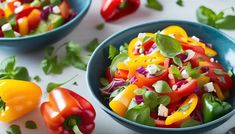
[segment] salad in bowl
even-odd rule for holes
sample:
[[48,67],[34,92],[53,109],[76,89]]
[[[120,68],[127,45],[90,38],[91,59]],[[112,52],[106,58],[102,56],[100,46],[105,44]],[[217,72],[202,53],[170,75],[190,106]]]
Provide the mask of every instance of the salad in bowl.
[[181,26],[172,25],[154,33],[139,33],[137,37],[126,43],[118,49],[111,45],[109,47],[109,58],[111,62],[105,73],[105,77],[100,78],[101,85],[100,90],[103,97],[108,103],[110,109],[118,115],[134,122],[144,125],[165,128],[175,128],[190,127],[210,122],[224,115],[232,110],[232,105],[227,102],[228,98],[233,86],[232,78],[233,74],[231,70],[226,70],[214,57],[219,54],[211,48],[211,44],[205,42],[195,36],[189,37],[185,30]]

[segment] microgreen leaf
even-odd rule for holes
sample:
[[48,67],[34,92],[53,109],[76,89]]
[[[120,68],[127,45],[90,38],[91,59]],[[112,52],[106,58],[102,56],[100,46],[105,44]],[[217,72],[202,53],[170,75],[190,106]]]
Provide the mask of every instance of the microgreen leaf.
[[96,38],[95,38],[89,42],[86,46],[86,50],[89,52],[92,52],[98,47],[99,43],[98,39]]
[[178,69],[175,65],[171,65],[170,67],[170,71],[173,75],[175,77],[180,80],[181,78],[182,80],[182,76],[180,72],[179,67]]
[[227,74],[227,73],[220,69],[214,69],[214,73],[220,75]]
[[103,30],[105,25],[104,23],[101,23],[97,25],[96,28],[98,30]]
[[32,78],[37,82],[40,82],[41,80],[40,76],[37,75]]
[[166,81],[160,80],[158,81],[152,85],[157,93],[167,93],[172,92],[170,87]]
[[21,134],[21,130],[19,126],[14,124],[10,126],[9,127],[6,131],[7,134]]
[[29,120],[25,122],[25,127],[29,129],[37,129],[37,125],[34,121],[30,120]]
[[109,57],[108,58],[112,60],[118,53],[118,50],[112,45],[110,45],[109,48]]
[[175,57],[175,56],[183,51],[182,48],[181,44],[175,39],[169,36],[165,35],[164,35],[157,33],[156,36],[156,42],[157,46],[160,50],[160,52],[163,56],[168,57]]
[[50,82],[48,83],[47,88],[46,88],[48,93],[52,91],[52,90],[65,84],[69,82],[78,76],[78,74],[76,75],[70,79],[64,82],[60,83]]
[[146,8],[147,7],[155,10],[162,11],[163,9],[163,7],[161,3],[157,0],[147,0]]
[[176,3],[177,5],[182,6],[183,6],[183,0],[177,0]]
[[175,56],[174,58],[173,56],[173,60],[175,64],[181,67],[182,67],[182,63],[181,59]]

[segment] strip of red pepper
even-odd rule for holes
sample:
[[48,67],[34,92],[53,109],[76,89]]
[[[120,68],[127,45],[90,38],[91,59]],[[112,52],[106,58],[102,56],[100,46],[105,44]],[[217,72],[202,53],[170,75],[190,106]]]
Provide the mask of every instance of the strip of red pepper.
[[113,21],[118,19],[122,17],[130,14],[134,12],[139,8],[140,4],[140,0],[103,0],[102,6],[101,9],[101,14],[104,19],[108,22],[109,21]]
[[41,108],[41,113],[47,126],[51,131],[54,134],[74,134],[72,133],[79,134],[91,134],[95,127],[94,119],[95,119],[96,114],[95,110],[91,104],[85,99],[76,93],[70,90],[63,88],[57,88],[50,92],[48,97],[49,101],[42,104],[40,110]]

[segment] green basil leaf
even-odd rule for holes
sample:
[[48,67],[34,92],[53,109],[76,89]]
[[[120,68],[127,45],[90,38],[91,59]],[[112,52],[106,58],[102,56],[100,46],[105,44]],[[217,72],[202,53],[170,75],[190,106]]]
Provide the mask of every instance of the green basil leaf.
[[30,78],[27,68],[23,67],[16,67],[13,73],[13,79],[20,80],[30,81]]
[[40,76],[37,75],[32,78],[37,82],[40,82],[41,80]]
[[215,22],[217,17],[216,13],[212,10],[204,6],[200,6],[197,10],[196,14],[197,16],[197,20],[201,23],[209,25],[213,27],[217,27],[215,26]]
[[1,70],[5,70],[4,71],[9,73],[13,71],[15,67],[16,61],[16,60],[15,56],[10,56],[12,57],[9,57],[3,60],[0,64],[1,65],[0,68]]
[[152,91],[146,91],[144,95],[143,96],[144,100],[143,98],[144,104],[149,107],[150,107],[151,111],[154,111],[159,104],[160,104],[159,101],[159,95],[156,93]]
[[34,121],[30,120],[29,120],[25,122],[25,127],[29,129],[37,129],[37,125]]
[[112,60],[118,53],[118,50],[112,45],[110,45],[109,48],[109,57],[108,58]]
[[166,57],[175,57],[175,56],[183,51],[182,48],[181,44],[175,39],[170,37],[171,36],[164,35],[157,33],[156,36],[156,42],[157,46],[159,49],[161,54]]
[[182,76],[180,72],[179,67],[178,69],[175,65],[171,65],[170,68],[171,72],[173,75],[175,77],[180,80],[181,78],[182,80]]
[[220,19],[215,22],[217,27],[223,29],[235,29],[235,16],[229,15],[225,17]]
[[111,63],[110,68],[111,74],[115,74],[113,73],[115,72],[117,68],[117,64],[120,62],[122,62],[128,58],[128,55],[124,53],[120,54],[114,57]]
[[98,46],[99,44],[99,40],[96,38],[95,38],[89,42],[86,46],[86,50],[89,52],[93,52]]
[[214,69],[214,73],[220,75],[222,75],[227,74],[227,73],[220,69]]
[[20,127],[17,125],[14,124],[10,126],[6,131],[7,134],[22,134],[21,131]]
[[16,26],[17,22],[16,24],[16,14],[11,14],[13,15],[9,16],[8,21],[10,23],[12,27]]
[[162,11],[163,9],[163,7],[161,3],[157,0],[147,0],[146,8],[147,7],[155,10]]
[[188,73],[190,77],[195,78],[201,77],[199,76],[201,75],[199,71],[200,71],[200,67],[192,68],[191,69],[191,65],[189,62],[185,68],[186,72]]
[[150,117],[150,108],[144,105],[138,105],[134,107],[127,111],[125,117],[127,119],[135,122],[141,124],[151,126],[155,126],[154,119]]
[[96,29],[101,31],[102,30],[104,29],[105,25],[104,23],[101,23],[97,25],[96,28]]
[[191,118],[182,123],[180,127],[182,128],[189,127],[196,126],[201,124],[202,123],[198,121]]
[[176,4],[180,6],[183,6],[183,0],[177,0]]
[[175,64],[181,67],[182,67],[182,63],[181,59],[175,56],[174,58],[173,56],[173,60]]
[[169,96],[160,96],[159,100],[159,104],[163,104],[165,106],[169,105],[171,100]]
[[170,87],[166,81],[160,80],[158,81],[152,85],[157,93],[167,93],[172,92],[171,88]]
[[125,43],[119,48],[120,54],[125,53],[123,54],[128,54],[128,45],[129,47],[128,43]]

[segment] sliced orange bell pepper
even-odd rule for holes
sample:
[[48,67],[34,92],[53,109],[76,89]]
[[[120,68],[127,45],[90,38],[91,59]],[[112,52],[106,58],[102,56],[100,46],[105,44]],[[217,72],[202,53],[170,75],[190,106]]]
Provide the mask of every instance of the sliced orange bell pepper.
[[136,85],[132,84],[127,87],[112,100],[109,104],[110,108],[116,113],[121,116],[125,116],[125,114],[131,101],[134,97],[135,96],[134,91],[139,88]]
[[166,118],[165,124],[168,125],[170,125],[181,120],[184,120],[185,118],[189,117],[192,112],[193,112],[197,105],[198,101],[198,96],[195,94],[191,94],[184,102],[179,108],[178,110]]
[[17,119],[30,112],[36,108],[40,102],[41,97],[42,93],[40,87],[35,84],[31,82],[16,80],[0,80],[0,109],[0,120],[4,122],[11,122]]
[[37,28],[37,27],[39,24],[41,20],[41,11],[37,9],[36,9],[32,10],[32,11],[28,16],[28,21],[29,29],[32,30],[36,28]]
[[213,83],[214,89],[215,87],[217,97],[221,100],[223,101],[225,98],[221,90],[221,89],[217,83]]
[[24,17],[19,19],[18,18],[17,22],[19,30],[19,33],[22,35],[27,35],[29,32],[29,27],[28,23],[29,25],[28,18],[26,17]]
[[66,19],[70,16],[72,11],[70,6],[67,0],[63,0],[63,1],[59,6],[61,12],[61,16],[65,19]]

